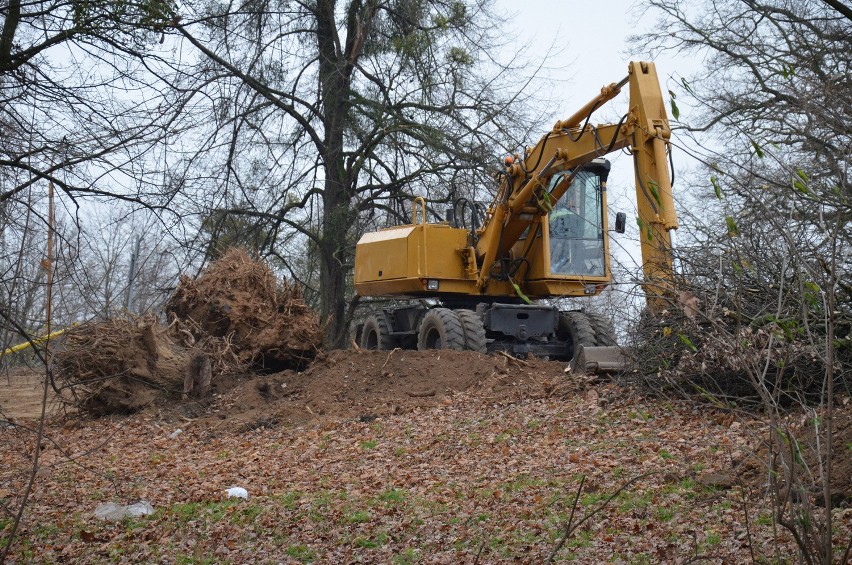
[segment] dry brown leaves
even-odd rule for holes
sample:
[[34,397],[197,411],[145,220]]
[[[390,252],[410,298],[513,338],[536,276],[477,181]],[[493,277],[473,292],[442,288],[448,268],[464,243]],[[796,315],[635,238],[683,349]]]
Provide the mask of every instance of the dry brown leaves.
[[[629,479],[647,473],[568,540],[558,560],[640,563],[681,562],[699,559],[715,563],[740,563],[756,556],[795,555],[793,545],[783,534],[774,540],[759,486],[741,484],[733,470],[755,447],[747,428],[758,425],[685,402],[656,401],[608,383],[593,387],[566,377],[563,392],[531,398],[493,392],[526,386],[517,366],[479,378],[465,391],[442,389],[435,394],[435,405],[372,417],[316,420],[296,427],[272,426],[237,432],[209,421],[165,423],[149,415],[50,424],[33,502],[27,509],[23,531],[15,546],[13,562],[215,562],[422,563],[499,562],[542,563],[558,539],[581,477],[586,477],[577,515],[592,511]],[[8,464],[0,479],[0,500],[11,509],[29,465],[32,436],[17,427],[1,430],[0,455]],[[157,509],[156,515],[115,524],[98,522],[91,514],[100,502],[129,503],[148,499]],[[837,544],[849,538],[851,511],[837,509]],[[251,496],[245,501],[225,500],[224,490],[233,485],[245,487]],[[733,488],[706,487],[701,480],[710,475],[728,477]],[[337,367],[351,378],[351,368],[338,359]]]

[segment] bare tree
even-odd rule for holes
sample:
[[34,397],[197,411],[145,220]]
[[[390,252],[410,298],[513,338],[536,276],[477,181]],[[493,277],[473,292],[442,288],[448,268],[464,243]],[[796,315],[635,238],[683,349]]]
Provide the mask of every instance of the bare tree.
[[[350,278],[355,240],[366,227],[407,220],[410,209],[407,202],[414,193],[428,196],[434,204],[473,194],[476,187],[488,184],[485,165],[502,146],[512,145],[503,128],[521,115],[511,104],[526,80],[523,72],[497,64],[494,51],[499,44],[498,25],[487,0],[446,1],[438,0],[319,0],[297,3],[290,2],[203,4],[194,12],[182,13],[177,30],[206,57],[187,90],[204,91],[211,101],[211,129],[200,148],[218,190],[212,201],[219,214],[243,215],[265,224],[264,253],[278,255],[292,272],[313,286],[323,318],[329,320],[327,340],[331,346],[343,346],[354,303]],[[293,248],[316,254],[318,273],[304,273],[291,262]],[[511,127],[519,137],[525,133],[515,122]]]
[[[45,322],[42,316],[44,272],[41,265],[47,231],[47,208],[45,196],[50,184],[57,190],[57,209],[69,212],[60,223],[59,240],[66,239],[58,248],[66,257],[92,238],[80,240],[79,221],[103,203],[125,202],[130,210],[146,209],[158,212],[162,221],[168,221],[168,213],[178,207],[174,199],[181,185],[169,168],[180,159],[174,143],[181,130],[180,117],[189,111],[173,102],[184,99],[176,95],[171,81],[178,68],[170,45],[161,43],[167,19],[165,3],[155,0],[121,2],[42,0],[27,3],[11,0],[0,7],[0,127],[5,141],[0,149],[0,220],[4,297],[0,305],[17,324],[34,332]],[[3,324],[4,342],[20,338],[8,324]],[[62,277],[74,274],[67,270],[56,281],[62,289]]]
[[[704,214],[705,227],[696,229],[682,253],[685,273],[703,299],[703,314],[711,329],[683,337],[687,347],[680,369],[691,373],[744,374],[758,396],[768,421],[769,477],[774,486],[773,513],[778,525],[790,532],[800,546],[804,563],[831,563],[834,553],[832,542],[832,494],[834,387],[846,381],[852,369],[848,333],[852,325],[852,294],[847,283],[852,245],[849,169],[852,158],[852,95],[849,53],[852,49],[852,13],[843,3],[826,0],[648,0],[661,18],[659,32],[649,48],[702,54],[706,69],[696,76],[671,80],[672,105],[677,109],[676,99],[691,97],[697,113],[680,124],[682,133],[692,136],[704,168],[704,204],[719,215]],[[812,416],[815,462],[811,468],[803,457],[803,430],[790,426],[782,407],[793,399]],[[819,513],[813,503],[821,499],[825,510]]]

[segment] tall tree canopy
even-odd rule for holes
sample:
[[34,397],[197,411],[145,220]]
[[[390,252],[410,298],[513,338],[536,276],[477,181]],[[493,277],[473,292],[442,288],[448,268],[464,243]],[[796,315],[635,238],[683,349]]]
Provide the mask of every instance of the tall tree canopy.
[[[132,208],[168,209],[175,190],[166,180],[158,156],[167,140],[176,135],[174,92],[169,80],[176,71],[174,54],[160,42],[168,23],[167,6],[159,0],[131,0],[124,2],[97,0],[9,0],[0,4],[0,130],[4,142],[0,146],[0,334],[5,342],[15,338],[19,327],[38,332],[44,321],[43,309],[45,273],[41,263],[47,231],[46,195],[48,182],[56,188],[60,208],[65,207],[74,216],[83,201],[94,200],[115,205],[119,199]],[[85,233],[66,222],[57,239],[58,256],[70,257],[85,244]],[[69,296],[63,305],[82,302]],[[70,313],[72,320],[89,310]],[[56,279],[59,286],[67,281]],[[60,308],[53,311],[60,318]]]
[[[12,274],[16,250],[34,224],[26,211],[34,209],[40,222],[47,216],[30,193],[35,185],[53,182],[67,204],[95,198],[154,209],[162,222],[170,219],[175,238],[192,242],[199,257],[211,249],[210,238],[248,242],[263,254],[277,256],[292,275],[304,281],[328,323],[328,344],[342,346],[355,303],[350,278],[355,240],[366,229],[407,220],[412,195],[429,196],[433,209],[491,184],[486,165],[502,148],[515,146],[507,131],[523,139],[525,105],[516,103],[531,73],[528,61],[518,61],[516,68],[498,63],[502,29],[489,0],[277,0],[214,2],[40,0],[28,3],[12,0],[3,7],[0,37],[0,123],[5,135],[0,153],[0,199],[3,224],[19,236],[4,238],[6,265]],[[256,235],[221,234],[248,225]]]

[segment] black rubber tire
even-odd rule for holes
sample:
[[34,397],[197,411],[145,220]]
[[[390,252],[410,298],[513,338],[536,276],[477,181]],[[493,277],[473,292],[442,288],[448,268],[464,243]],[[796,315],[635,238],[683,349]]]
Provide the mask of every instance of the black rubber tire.
[[618,345],[613,325],[610,319],[603,315],[595,312],[583,311],[589,321],[594,331],[597,346],[614,346]]
[[562,312],[559,319],[557,331],[557,337],[561,340],[567,341],[569,345],[564,355],[551,356],[552,360],[571,361],[575,356],[578,346],[593,347],[598,345],[594,329],[590,321],[583,312],[575,311],[569,312]]
[[418,337],[418,350],[424,350],[445,349],[464,350],[466,345],[463,326],[461,321],[454,311],[446,308],[435,308],[428,311],[424,316],[421,322]]
[[361,334],[360,345],[361,349],[374,350],[393,350],[396,346],[396,341],[394,337],[390,335],[388,326],[383,313],[376,313],[370,315],[365,321]]
[[482,353],[487,353],[487,342],[486,333],[480,316],[475,311],[464,309],[454,310],[462,324],[465,338],[466,349]]

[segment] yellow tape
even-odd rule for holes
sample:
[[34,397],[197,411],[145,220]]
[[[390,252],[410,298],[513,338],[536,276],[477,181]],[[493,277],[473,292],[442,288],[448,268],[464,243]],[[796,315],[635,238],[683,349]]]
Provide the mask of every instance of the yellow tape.
[[22,343],[16,345],[6,349],[3,351],[2,356],[8,355],[25,349],[33,345],[42,343],[48,340],[58,336],[79,324],[75,323],[70,326],[53,332],[47,335]]

